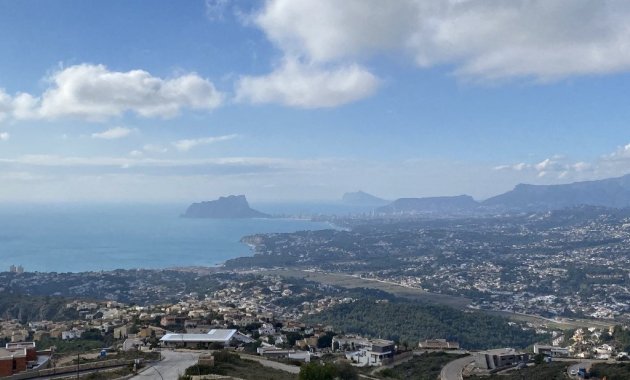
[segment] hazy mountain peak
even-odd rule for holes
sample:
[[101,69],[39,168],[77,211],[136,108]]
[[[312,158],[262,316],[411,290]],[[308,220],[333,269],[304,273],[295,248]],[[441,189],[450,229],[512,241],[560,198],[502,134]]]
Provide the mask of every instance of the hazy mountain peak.
[[547,185],[518,184],[510,191],[490,198],[483,202],[484,206],[500,207],[510,209],[556,209],[586,205],[616,208],[630,207],[630,174],[625,176],[598,180],[575,182],[567,184]]
[[342,199],[344,203],[355,205],[359,205],[380,206],[389,203],[389,201],[375,196],[365,192],[361,190],[354,192],[347,192],[343,194]]
[[183,217],[196,218],[269,218],[270,215],[260,212],[251,208],[245,196],[243,195],[231,195],[226,197],[220,197],[219,199],[212,201],[207,201],[191,204],[186,211]]

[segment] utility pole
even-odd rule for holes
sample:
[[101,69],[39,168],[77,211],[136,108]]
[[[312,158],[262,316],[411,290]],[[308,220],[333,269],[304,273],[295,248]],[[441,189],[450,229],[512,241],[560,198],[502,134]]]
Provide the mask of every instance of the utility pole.
[[77,357],[77,365],[76,378],[77,380],[81,377],[79,376],[80,368],[80,355],[82,346],[80,344],[76,347],[78,348]]

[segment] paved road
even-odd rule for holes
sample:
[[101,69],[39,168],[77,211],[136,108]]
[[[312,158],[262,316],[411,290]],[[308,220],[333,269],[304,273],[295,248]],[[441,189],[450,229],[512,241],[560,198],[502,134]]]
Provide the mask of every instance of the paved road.
[[165,350],[161,352],[163,360],[152,365],[151,366],[132,378],[132,380],[174,380],[184,373],[185,369],[197,363],[200,353],[196,352],[182,352]]
[[597,361],[588,360],[584,360],[572,365],[567,368],[567,372],[571,378],[578,378],[578,376],[576,375],[570,375],[573,370],[577,373],[578,368],[585,368],[589,372],[590,368],[594,362],[602,362],[601,360]]
[[467,356],[450,362],[445,366],[443,368],[440,375],[440,380],[463,380],[462,372],[464,368],[470,363],[474,362],[474,358],[471,356]]

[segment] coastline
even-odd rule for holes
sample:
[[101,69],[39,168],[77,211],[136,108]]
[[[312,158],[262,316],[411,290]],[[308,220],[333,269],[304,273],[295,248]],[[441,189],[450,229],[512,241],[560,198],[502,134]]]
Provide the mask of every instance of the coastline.
[[180,218],[179,208],[171,205],[156,207],[139,206],[113,207],[92,205],[88,207],[62,208],[40,212],[34,209],[20,213],[15,210],[0,215],[0,260],[5,266],[0,271],[8,271],[11,265],[22,265],[25,272],[46,272],[69,273],[148,269],[166,270],[178,267],[221,267],[230,259],[254,255],[254,247],[240,241],[243,237],[258,234],[294,232],[304,230],[317,230],[335,228],[332,224],[303,218],[238,219],[202,219]]

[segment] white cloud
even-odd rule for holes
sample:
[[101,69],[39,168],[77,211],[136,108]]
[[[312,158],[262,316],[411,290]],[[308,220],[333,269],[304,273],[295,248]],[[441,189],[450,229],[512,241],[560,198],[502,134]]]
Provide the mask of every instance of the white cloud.
[[177,150],[182,151],[187,151],[191,149],[200,145],[205,145],[215,143],[217,142],[230,140],[239,136],[235,134],[230,135],[218,136],[213,137],[209,137],[194,139],[187,139],[179,140],[173,143],[173,145]]
[[10,136],[11,135],[7,132],[0,132],[0,141],[5,141],[9,140]]
[[164,153],[168,152],[168,148],[165,147],[158,144],[147,144],[142,147],[143,152],[154,153]]
[[526,172],[535,173],[537,177],[541,178],[546,176],[555,175],[559,178],[567,177],[569,173],[588,171],[592,166],[584,162],[570,163],[566,157],[558,155],[555,155],[536,163],[528,163],[522,162],[514,164],[496,166],[492,169],[497,170],[520,172]]
[[521,162],[521,163],[514,164],[510,165],[502,165],[496,166],[492,169],[497,170],[506,170],[521,171],[525,170],[530,169],[534,166],[533,165]]
[[576,162],[570,167],[577,172],[580,172],[592,170],[593,166],[592,164],[584,162]]
[[13,109],[11,97],[3,90],[5,89],[0,88],[0,121],[4,120],[5,119],[11,115]]
[[369,53],[401,47],[412,31],[418,9],[415,4],[409,1],[349,0],[340,1],[330,0],[311,1],[307,0],[272,0],[266,2],[265,7],[253,17],[253,22],[265,32],[269,39],[289,54],[306,56],[317,62],[327,62],[364,55]]
[[547,80],[576,75],[601,74],[626,71],[630,69],[630,28],[626,25],[630,13],[630,2],[609,0],[402,0],[392,1],[372,0],[268,0],[263,8],[249,19],[263,30],[271,41],[288,55],[299,56],[309,61],[321,63],[357,61],[378,54],[394,52],[409,57],[421,68],[443,64],[452,66],[457,74],[467,77],[486,79],[525,77]]
[[166,79],[156,77],[143,70],[134,70],[125,72],[111,71],[103,65],[79,64],[55,72],[47,79],[49,86],[40,97],[21,92],[12,98],[0,89],[0,118],[9,115],[16,119],[44,119],[49,120],[70,117],[94,121],[106,120],[113,117],[117,117],[129,112],[145,117],[174,117],[184,109],[203,110],[208,111],[220,106],[223,101],[223,96],[210,81],[192,73],[182,75]]
[[559,180],[568,181],[600,179],[625,175],[630,173],[630,144],[619,147],[611,153],[602,155],[590,162],[580,161],[574,161],[564,156],[556,155],[535,163],[521,163],[495,166],[493,169],[496,171],[515,172],[521,172],[522,178],[524,180],[535,178],[544,178],[550,181]]
[[355,64],[341,66],[330,69],[322,68],[316,65],[300,63],[297,59],[287,58],[280,67],[268,75],[260,76],[247,76],[241,77],[236,86],[236,100],[254,103],[273,103],[304,108],[334,107],[355,101],[373,94],[379,84],[379,80],[367,70]]
[[105,139],[110,140],[123,138],[129,136],[133,131],[132,129],[121,127],[114,127],[109,129],[102,132],[91,134],[92,138],[101,139]]

